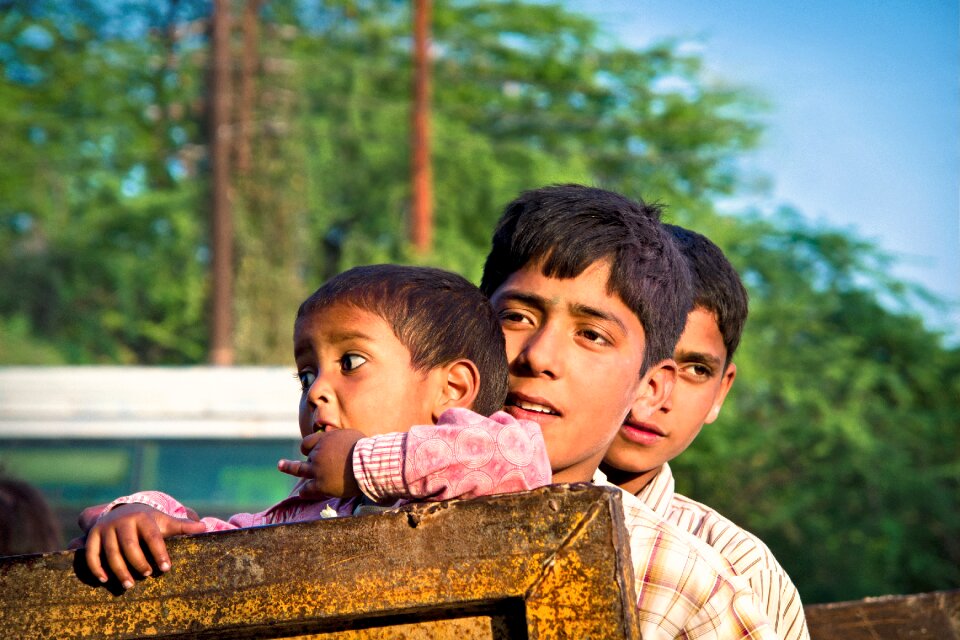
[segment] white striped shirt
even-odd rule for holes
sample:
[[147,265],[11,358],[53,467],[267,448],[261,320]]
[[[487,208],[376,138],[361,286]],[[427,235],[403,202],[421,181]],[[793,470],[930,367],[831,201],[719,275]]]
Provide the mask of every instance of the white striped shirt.
[[668,464],[664,464],[662,470],[636,495],[649,507],[668,522],[702,540],[718,551],[730,564],[736,573],[747,578],[756,596],[765,608],[767,615],[778,635],[785,640],[810,640],[800,596],[795,586],[769,549],[759,538],[738,526],[711,508],[675,492],[675,482]]

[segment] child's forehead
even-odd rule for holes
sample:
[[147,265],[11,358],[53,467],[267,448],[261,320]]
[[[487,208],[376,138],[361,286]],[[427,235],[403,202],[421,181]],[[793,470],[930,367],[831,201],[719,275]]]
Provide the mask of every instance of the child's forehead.
[[349,303],[335,302],[307,311],[297,318],[294,329],[294,339],[324,339],[348,337],[366,338],[370,340],[381,339],[386,335],[393,336],[393,330],[384,318],[370,310]]

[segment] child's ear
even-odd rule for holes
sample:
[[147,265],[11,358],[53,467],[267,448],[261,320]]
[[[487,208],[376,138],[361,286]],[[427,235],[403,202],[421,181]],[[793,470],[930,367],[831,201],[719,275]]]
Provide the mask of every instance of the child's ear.
[[445,410],[452,408],[471,408],[479,391],[480,383],[480,376],[478,368],[470,359],[460,359],[441,367],[438,371],[440,386],[433,409],[433,418],[435,422]]
[[634,403],[631,412],[631,419],[642,422],[651,418],[663,405],[669,398],[677,379],[678,373],[678,364],[672,359],[667,359],[651,366],[647,372],[641,378]]
[[736,365],[731,362],[724,372],[720,387],[714,399],[714,403],[703,424],[711,424],[717,419],[725,399],[735,379],[737,371]]

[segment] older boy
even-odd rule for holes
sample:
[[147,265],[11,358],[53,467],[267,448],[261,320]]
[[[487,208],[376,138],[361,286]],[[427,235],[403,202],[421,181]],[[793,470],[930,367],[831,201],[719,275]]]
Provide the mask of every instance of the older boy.
[[673,478],[668,462],[687,449],[704,425],[715,422],[738,371],[731,359],[739,343],[748,312],[747,294],[737,273],[719,248],[704,236],[678,226],[664,225],[687,262],[694,286],[694,309],[688,314],[686,325],[673,354],[680,372],[669,399],[648,419],[630,416],[613,441],[602,466],[609,479],[639,498],[665,520],[696,536],[717,550],[729,561],[736,572],[748,578],[776,631],[783,639],[800,640],[809,638],[799,594],[788,576],[762,541],[710,508],[675,492]]
[[[660,226],[657,210],[603,190],[567,185],[527,192],[508,205],[494,235],[481,286],[497,310],[506,340],[510,377],[505,410],[515,417],[540,424],[556,482],[589,481],[628,413],[647,420],[665,400],[677,374],[671,355],[690,306],[689,282],[681,257]],[[752,638],[773,637],[771,628],[757,609],[751,591],[715,550],[662,520],[630,493],[622,494],[638,588],[638,613],[643,637]],[[422,441],[401,433],[361,439],[357,432],[312,433],[302,445],[312,458],[352,460],[338,465],[302,464],[288,471],[309,479],[303,491],[348,495],[356,488],[343,486],[344,471],[358,482],[361,490],[373,500],[462,496],[461,488],[438,481],[436,476],[458,461],[450,454],[456,447],[457,434],[439,433],[428,437],[435,443],[428,457],[417,454]],[[495,447],[478,455],[474,468],[478,476],[526,447],[520,438],[510,447]]]

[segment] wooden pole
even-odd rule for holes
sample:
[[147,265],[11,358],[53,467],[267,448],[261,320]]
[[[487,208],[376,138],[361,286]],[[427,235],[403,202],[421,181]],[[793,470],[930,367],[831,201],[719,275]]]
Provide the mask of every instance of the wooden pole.
[[414,30],[413,70],[414,76],[411,148],[412,186],[411,241],[418,253],[428,253],[432,242],[432,174],[430,158],[429,105],[430,83],[429,36],[429,27],[431,20],[431,0],[413,0]]
[[242,20],[243,47],[242,52],[239,94],[239,103],[237,111],[238,128],[236,144],[237,175],[246,176],[251,172],[252,158],[251,144],[253,131],[253,115],[255,99],[255,76],[257,71],[259,54],[258,50],[259,28],[258,14],[263,0],[246,0]]
[[230,0],[215,0],[212,25],[212,64],[210,78],[210,155],[212,167],[212,213],[211,236],[212,268],[212,305],[210,362],[216,365],[232,365],[234,361],[233,332],[233,251],[234,234],[230,197],[230,166],[231,144],[230,119],[232,87],[230,57]]

